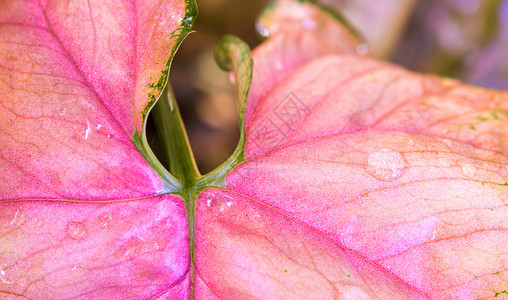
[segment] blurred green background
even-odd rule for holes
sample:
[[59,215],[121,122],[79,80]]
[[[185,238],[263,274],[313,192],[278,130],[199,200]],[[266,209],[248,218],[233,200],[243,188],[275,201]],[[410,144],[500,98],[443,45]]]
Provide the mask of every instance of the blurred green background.
[[[466,82],[491,88],[508,90],[508,0],[322,0],[321,2],[338,9],[366,38],[372,55],[381,59],[390,60],[411,70],[457,78]],[[170,78],[200,171],[204,174],[221,164],[232,152],[238,142],[238,129],[234,87],[229,81],[229,74],[219,69],[213,60],[212,51],[215,42],[224,34],[235,34],[254,48],[259,42],[254,27],[257,15],[271,0],[197,0],[199,14],[194,27],[195,32],[186,39],[177,53],[171,69]],[[153,125],[149,123],[147,131],[150,143],[156,154],[161,157]]]

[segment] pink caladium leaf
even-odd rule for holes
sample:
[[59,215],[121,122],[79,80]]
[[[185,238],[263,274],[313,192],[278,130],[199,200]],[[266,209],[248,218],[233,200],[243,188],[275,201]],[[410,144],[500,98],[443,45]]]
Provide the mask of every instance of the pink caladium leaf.
[[490,298],[507,296],[508,280],[504,265],[508,263],[507,224],[507,161],[505,153],[508,93],[469,87],[453,80],[415,74],[365,56],[365,47],[335,13],[320,6],[301,1],[282,0],[271,5],[261,17],[257,27],[267,39],[251,56],[246,46],[231,36],[222,39],[215,54],[221,66],[233,69],[238,94],[242,136],[236,152],[222,166],[205,176],[175,178],[159,164],[147,145],[144,130],[146,116],[165,86],[170,60],[193,20],[195,7],[192,1],[58,1],[14,0],[0,3],[0,165],[4,179],[0,183],[0,293],[6,299],[155,299],[310,299],[407,299]]

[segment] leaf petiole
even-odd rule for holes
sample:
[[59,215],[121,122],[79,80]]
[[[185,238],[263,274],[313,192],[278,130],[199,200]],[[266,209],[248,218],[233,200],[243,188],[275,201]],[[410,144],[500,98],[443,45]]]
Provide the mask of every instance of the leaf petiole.
[[182,185],[188,187],[192,185],[197,178],[201,176],[198,169],[193,155],[179,110],[169,82],[168,82],[158,101],[153,108],[152,113],[155,123],[157,132],[164,151],[169,167],[169,171],[176,179],[180,181]]

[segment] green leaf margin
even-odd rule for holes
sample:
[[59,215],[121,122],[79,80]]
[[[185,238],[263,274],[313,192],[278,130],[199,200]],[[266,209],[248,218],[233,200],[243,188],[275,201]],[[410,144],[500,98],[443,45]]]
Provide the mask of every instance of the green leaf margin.
[[181,189],[181,185],[175,177],[166,170],[149,147],[146,136],[146,127],[147,117],[149,113],[163,93],[168,82],[170,66],[175,54],[179,48],[182,42],[192,31],[192,27],[198,14],[198,8],[195,0],[185,0],[185,14],[178,28],[172,32],[170,39],[175,41],[171,45],[168,59],[163,62],[163,67],[159,77],[154,81],[146,84],[150,91],[147,95],[150,99],[142,112],[143,124],[140,135],[137,127],[131,140],[149,164],[157,173],[164,185],[158,194],[171,193],[178,193]]

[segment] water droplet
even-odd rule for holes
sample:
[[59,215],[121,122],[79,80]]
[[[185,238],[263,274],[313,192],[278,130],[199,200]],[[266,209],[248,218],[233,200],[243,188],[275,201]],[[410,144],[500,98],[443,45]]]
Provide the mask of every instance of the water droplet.
[[256,29],[258,33],[262,36],[266,38],[268,38],[270,34],[270,30],[262,25],[259,21],[257,24],[256,22]]
[[94,111],[96,111],[96,109],[92,104],[88,103],[85,104]]
[[97,222],[98,224],[101,229],[106,229],[111,226],[113,218],[112,214],[108,212],[106,212],[97,217]]
[[402,154],[396,151],[388,149],[381,149],[381,150],[371,153],[368,157],[367,165],[366,169],[369,174],[378,179],[385,181],[393,181],[401,177],[405,172],[407,168],[407,164]]
[[84,224],[79,222],[68,222],[66,226],[66,233],[69,238],[80,241],[85,239],[87,236],[87,230]]
[[473,165],[467,164],[466,164],[462,166],[462,171],[463,175],[467,176],[467,177],[471,178],[475,175],[476,171],[476,169]]
[[87,123],[85,131],[83,138],[84,139],[86,140],[86,138],[87,140],[91,131],[91,127],[89,122],[87,120]]
[[212,198],[207,199],[206,202],[207,207],[217,210],[220,212],[224,212],[226,209],[230,208],[233,204],[233,202],[227,200],[231,200],[231,197],[227,195],[221,194],[216,194],[218,195],[213,195]]
[[357,45],[355,51],[356,49],[357,54],[362,55],[364,55],[368,53],[369,49],[368,45],[364,43]]
[[6,274],[4,270],[0,269],[0,281],[1,281],[5,284],[12,284],[14,283],[9,280],[8,281]]
[[11,219],[10,225],[15,227],[19,227],[24,223],[25,219],[25,213],[19,209],[17,209],[14,215],[12,221]]

